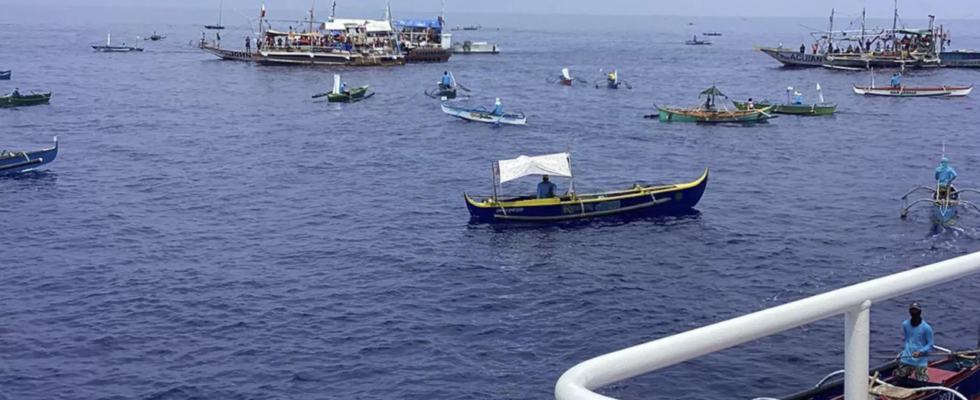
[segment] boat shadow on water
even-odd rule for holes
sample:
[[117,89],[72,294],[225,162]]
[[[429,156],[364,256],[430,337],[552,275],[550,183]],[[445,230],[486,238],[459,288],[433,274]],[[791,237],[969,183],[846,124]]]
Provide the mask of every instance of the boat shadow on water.
[[40,183],[45,184],[54,183],[58,180],[58,175],[56,172],[46,169],[40,169],[38,170],[33,170],[7,175],[0,175],[0,183],[23,182]]

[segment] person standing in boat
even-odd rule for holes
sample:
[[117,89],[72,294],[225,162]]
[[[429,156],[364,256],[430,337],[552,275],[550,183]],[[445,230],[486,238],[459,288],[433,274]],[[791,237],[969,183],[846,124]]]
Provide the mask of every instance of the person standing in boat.
[[899,73],[895,73],[891,78],[891,85],[893,88],[897,88],[901,86],[900,82],[901,74]]
[[[945,156],[941,160],[940,166],[936,168],[935,175],[935,179],[937,182],[938,193],[937,194],[939,198],[946,198],[952,187],[953,189],[952,183],[957,177],[957,172],[949,165],[949,161]],[[955,189],[951,190],[955,192]]]
[[493,110],[491,114],[495,116],[503,116],[504,114],[504,110],[502,106],[502,104],[499,98],[496,98],[495,103]]
[[608,79],[609,83],[616,84],[617,82],[617,78],[616,73],[617,72],[613,71],[608,74]]
[[812,51],[814,55],[818,53],[818,44],[814,43],[812,46]]
[[537,198],[540,199],[554,198],[557,190],[557,185],[549,181],[549,175],[543,175],[542,180],[537,186]]
[[246,53],[251,54],[251,39],[250,37],[246,37],[245,40]]
[[443,76],[441,77],[440,88],[441,89],[443,90],[447,90],[451,88],[452,84],[452,80],[448,72],[449,71],[445,71]]
[[341,83],[341,84],[339,88],[339,92],[342,94],[349,94],[347,90],[347,86],[346,82]]
[[796,96],[793,104],[796,105],[802,105],[803,103],[803,96],[801,92],[794,92],[795,96]]
[[806,48],[804,44],[801,44],[800,49],[800,54],[805,54],[805,50]]
[[922,319],[920,306],[916,303],[912,303],[909,308],[910,319],[903,321],[904,341],[904,346],[899,364],[893,373],[893,377],[905,379],[911,378],[915,380],[925,382],[929,381],[928,372],[928,360],[926,354],[933,349],[934,341],[934,332],[930,325]]
[[755,108],[755,106],[752,98],[749,98],[746,104],[746,109],[749,110],[754,110]]

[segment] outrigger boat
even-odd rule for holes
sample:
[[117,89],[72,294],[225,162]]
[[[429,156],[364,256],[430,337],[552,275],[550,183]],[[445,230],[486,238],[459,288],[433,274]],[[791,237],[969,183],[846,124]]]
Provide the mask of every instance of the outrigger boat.
[[712,87],[701,92],[699,97],[706,96],[706,101],[698,107],[688,108],[658,107],[658,114],[643,116],[647,118],[658,118],[662,122],[684,122],[707,123],[749,123],[762,122],[775,117],[770,112],[773,106],[763,107],[752,110],[728,110],[722,100],[722,110],[717,109],[716,98],[721,97],[728,98],[713,85]]
[[[476,198],[464,193],[464,198],[473,223],[528,222],[554,222],[623,215],[660,216],[682,214],[689,211],[698,204],[705,190],[708,180],[707,168],[700,178],[691,183],[668,185],[645,185],[635,184],[627,189],[599,193],[577,194],[574,189],[574,179],[570,166],[570,157],[567,152],[533,157],[523,156],[508,160],[502,160],[492,163],[493,173],[493,196]],[[543,175],[570,178],[569,190],[566,194],[549,198],[538,198],[534,195],[513,197],[500,196],[500,184],[523,177]]]
[[144,39],[144,40],[157,41],[161,40],[166,39],[166,36],[161,36],[154,32],[152,35],[145,38]]
[[[111,34],[107,34],[107,44],[103,46],[99,45],[92,45],[93,50],[100,52],[141,52],[145,49],[138,47],[126,46],[125,43],[121,46],[115,46],[111,45]],[[137,36],[137,42],[139,39]]]
[[820,102],[813,104],[799,104],[789,101],[789,96],[794,91],[793,87],[787,87],[787,102],[779,104],[768,100],[753,102],[751,108],[748,102],[732,101],[736,108],[740,110],[747,110],[753,108],[759,108],[772,107],[771,113],[808,116],[831,115],[835,113],[837,107],[837,103],[833,103],[825,102],[819,82],[816,87],[820,98]]
[[36,169],[54,161],[58,153],[58,141],[56,136],[54,139],[54,146],[51,148],[27,152],[13,152],[5,150],[0,151],[0,176],[16,174]]
[[463,120],[501,125],[526,125],[527,116],[522,112],[496,114],[489,110],[481,106],[476,108],[467,108],[450,105],[448,101],[443,100],[441,107],[443,112]]
[[873,96],[896,97],[966,97],[972,90],[973,86],[951,86],[929,87],[909,87],[905,86],[891,87],[876,87],[875,82],[874,73],[872,69],[872,75],[871,86],[860,86],[854,85],[853,89],[856,94]]
[[[904,378],[895,378],[894,373],[899,365],[897,360],[870,369],[869,374],[868,398],[872,400],[964,400],[973,399],[980,395],[980,366],[977,365],[979,350],[956,352],[937,346],[932,347],[942,352],[935,355],[944,357],[938,361],[930,362],[927,368],[928,382],[921,382]],[[827,375],[814,388],[778,398],[785,400],[844,400],[844,379],[837,378],[845,372],[841,370]]]
[[368,91],[369,85],[366,85],[346,90],[341,93],[340,86],[340,75],[334,74],[334,84],[331,92],[320,93],[312,96],[313,99],[327,97],[328,102],[339,102],[352,103],[364,100],[373,96],[374,93]]
[[52,94],[51,92],[35,93],[33,92],[29,95],[24,95],[12,96],[10,95],[0,96],[0,108],[6,108],[37,105],[49,103]]
[[[627,89],[632,89],[632,86],[626,82],[619,79],[618,70],[614,70],[608,75],[604,77],[596,79],[594,82],[596,88],[600,88],[604,81],[604,86],[609,89],[617,89],[621,86],[626,86]],[[604,71],[600,68],[599,72],[601,73]]]
[[694,36],[693,40],[689,40],[684,43],[687,45],[712,45],[711,41],[705,40],[698,40],[697,36]]
[[451,83],[449,87],[442,86],[442,82],[438,82],[435,87],[427,89],[424,93],[429,97],[439,99],[455,99],[457,96],[457,88],[469,92],[469,90],[456,82],[455,78],[452,72],[449,72]]
[[10,80],[11,78],[12,71],[10,70],[0,70],[0,80]]
[[568,68],[563,68],[560,75],[556,78],[547,78],[546,81],[551,84],[559,84],[565,86],[572,86],[573,81],[577,81],[581,83],[586,83],[588,82],[580,78],[575,78],[571,77]]

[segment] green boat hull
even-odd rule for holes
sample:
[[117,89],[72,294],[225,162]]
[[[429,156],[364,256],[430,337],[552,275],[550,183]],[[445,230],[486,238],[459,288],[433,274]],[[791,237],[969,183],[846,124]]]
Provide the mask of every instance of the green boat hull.
[[339,94],[332,93],[328,94],[328,102],[350,102],[357,101],[364,98],[367,92],[368,87],[367,85],[359,87],[353,89],[348,93],[337,93]]
[[31,106],[49,103],[51,96],[51,92],[43,93],[27,95],[23,95],[16,97],[4,96],[0,98],[0,108],[9,107]]
[[748,112],[734,113],[730,112],[698,113],[691,115],[691,110],[663,108],[658,108],[660,122],[677,122],[700,123],[749,123],[762,122],[772,118],[768,111],[768,108],[758,108],[755,112]]
[[[764,102],[755,102],[756,108],[774,106],[772,112],[778,114],[812,116],[831,115],[835,113],[837,108],[837,103],[825,103],[798,105],[788,104],[774,104],[770,102],[762,101]],[[746,110],[747,106],[745,102],[732,101],[739,110]]]

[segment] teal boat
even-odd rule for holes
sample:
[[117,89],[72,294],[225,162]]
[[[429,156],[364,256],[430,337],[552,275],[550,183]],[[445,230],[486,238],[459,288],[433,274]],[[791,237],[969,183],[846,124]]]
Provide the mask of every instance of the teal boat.
[[753,102],[749,99],[748,101],[732,101],[736,108],[740,110],[749,110],[755,108],[761,108],[772,107],[772,113],[781,114],[810,116],[831,115],[835,113],[837,108],[837,103],[825,102],[821,90],[819,82],[816,87],[820,97],[821,102],[813,104],[794,103],[789,101],[790,94],[794,92],[792,87],[787,87],[787,103],[778,103],[768,100]]

